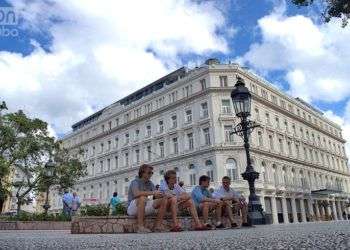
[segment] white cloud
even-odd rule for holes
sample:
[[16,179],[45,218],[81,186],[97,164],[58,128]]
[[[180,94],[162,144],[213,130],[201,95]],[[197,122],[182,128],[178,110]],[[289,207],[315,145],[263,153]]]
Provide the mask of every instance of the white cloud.
[[[284,1],[278,6],[268,15],[258,20],[258,28],[261,32],[262,37],[262,41],[251,45],[249,51],[238,59],[241,63],[248,64],[254,68],[252,69],[262,74],[267,74],[276,71],[281,71],[285,72],[285,78],[289,85],[289,93],[293,96],[298,96],[310,102],[317,101],[322,101],[330,103],[349,100],[350,94],[350,72],[349,68],[350,62],[350,26],[341,29],[341,20],[333,20],[329,23],[316,24],[312,19],[301,15],[289,16],[284,15],[286,11]],[[342,127],[344,137],[348,142],[346,146],[348,154],[350,151],[350,101],[349,101],[343,117],[338,116],[331,110],[325,111],[325,116],[337,123]]]
[[[111,103],[123,96],[158,78],[182,64],[181,55],[191,53],[201,55],[213,52],[228,52],[228,47],[223,35],[217,35],[217,30],[226,27],[225,19],[212,2],[196,2],[188,0],[126,1],[117,2],[112,0],[98,1],[91,0],[77,1],[53,1],[33,2],[13,0],[13,4],[25,19],[23,29],[36,32],[48,32],[53,38],[49,53],[40,48],[37,42],[33,40],[34,50],[29,56],[4,51],[0,52],[0,74],[3,78],[0,82],[0,92],[10,108],[15,109],[20,108],[49,122],[51,127],[58,133],[67,132],[72,123],[86,116],[95,110]],[[232,26],[228,34],[232,36]]]
[[341,28],[340,21],[334,20],[330,23],[317,25],[309,18],[301,15],[291,16],[285,16],[284,11],[275,11],[259,20],[258,25],[262,35],[262,41],[251,45],[250,49],[240,60],[253,66],[256,70],[263,71],[268,71],[281,70],[286,71],[286,79],[290,85],[290,93],[295,96],[300,96],[309,101],[320,100],[331,102],[345,100],[350,94],[350,84],[347,83],[350,76],[349,66],[350,62],[350,27]]

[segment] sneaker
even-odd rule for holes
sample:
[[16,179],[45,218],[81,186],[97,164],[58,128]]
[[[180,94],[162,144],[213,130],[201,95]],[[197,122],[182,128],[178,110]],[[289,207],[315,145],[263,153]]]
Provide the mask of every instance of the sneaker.
[[142,234],[150,233],[153,232],[149,229],[145,227],[141,226],[139,226],[136,232]]

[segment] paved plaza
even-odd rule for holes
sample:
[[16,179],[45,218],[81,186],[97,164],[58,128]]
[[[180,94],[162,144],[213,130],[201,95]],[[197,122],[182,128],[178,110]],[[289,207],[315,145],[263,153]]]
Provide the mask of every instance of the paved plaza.
[[69,231],[0,231],[0,249],[111,249],[299,249],[350,249],[350,221],[338,221],[336,222],[304,223],[284,225],[272,225],[258,226],[254,228],[244,229],[217,230],[202,232],[163,233],[145,234],[91,235],[71,235]]

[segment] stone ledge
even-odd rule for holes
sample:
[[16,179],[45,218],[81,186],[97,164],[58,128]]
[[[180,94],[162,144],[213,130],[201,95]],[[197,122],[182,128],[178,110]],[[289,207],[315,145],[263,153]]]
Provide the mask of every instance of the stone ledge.
[[[92,216],[90,217],[73,217],[71,231],[72,234],[105,234],[128,233],[135,233],[137,228],[136,224],[137,222],[135,217],[125,216]],[[194,220],[190,217],[178,217],[183,229],[186,231],[193,230],[194,226]],[[154,217],[147,217],[145,220],[145,226],[150,229],[152,229],[156,218]],[[171,218],[167,218],[163,220],[163,225],[165,229],[170,230],[172,223]],[[225,226],[229,225],[229,220],[225,218],[223,222]],[[236,217],[237,224],[241,223],[240,217]]]
[[0,221],[0,230],[70,230],[71,228],[71,222],[50,221]]

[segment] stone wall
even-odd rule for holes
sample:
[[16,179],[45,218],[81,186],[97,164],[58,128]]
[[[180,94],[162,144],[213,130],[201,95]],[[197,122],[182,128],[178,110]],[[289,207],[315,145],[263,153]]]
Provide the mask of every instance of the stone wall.
[[0,221],[0,230],[70,230],[71,228],[71,222],[67,222],[49,221]]
[[[108,216],[102,217],[74,217],[72,222],[71,233],[74,234],[89,234],[100,233],[104,234],[127,233],[135,233],[137,228],[136,224],[137,220],[133,217],[127,216]],[[179,217],[180,222],[184,230],[192,230],[194,227],[194,223],[191,217]],[[145,226],[151,230],[155,221],[155,217],[147,217],[145,221]],[[163,220],[163,225],[165,229],[170,230],[172,225],[171,219],[167,219]],[[229,225],[229,221],[225,219],[223,222],[227,227]],[[236,220],[239,225],[242,221],[237,217]]]

